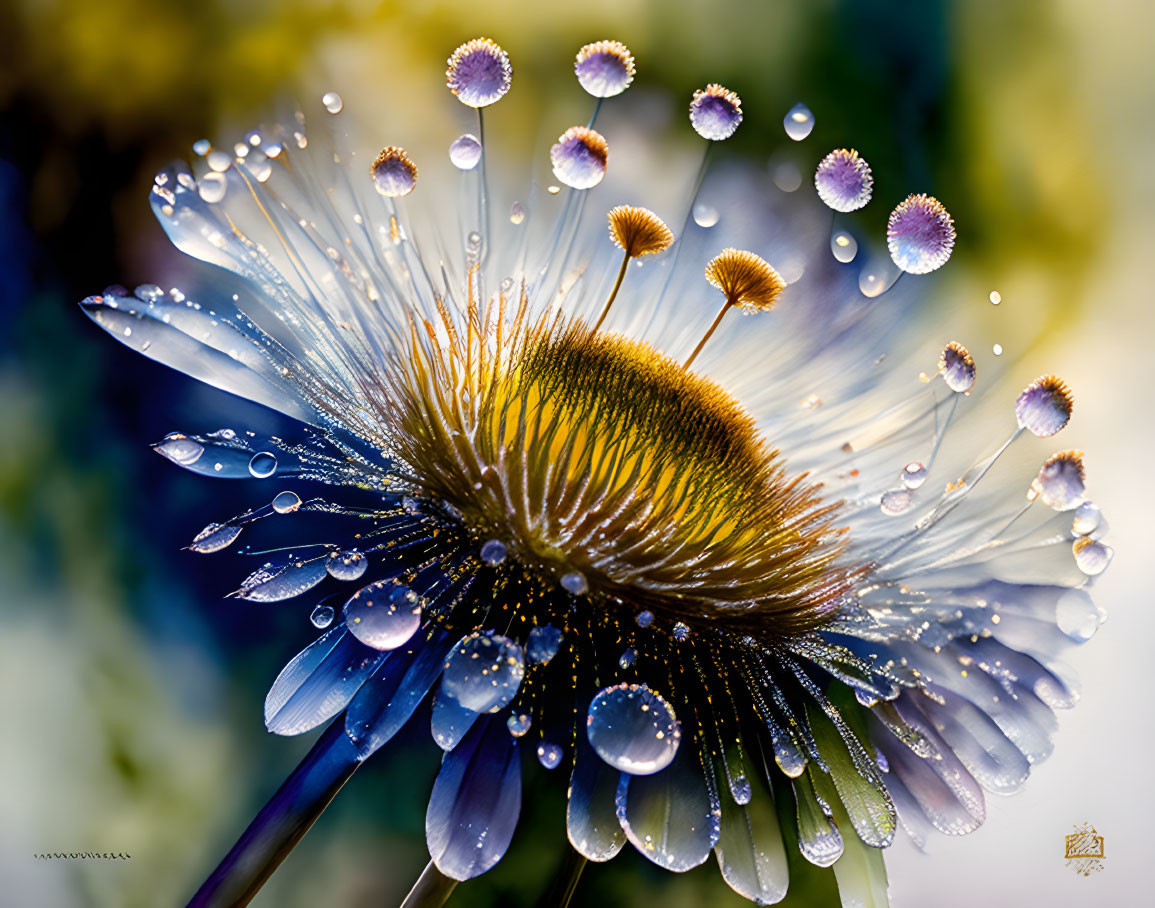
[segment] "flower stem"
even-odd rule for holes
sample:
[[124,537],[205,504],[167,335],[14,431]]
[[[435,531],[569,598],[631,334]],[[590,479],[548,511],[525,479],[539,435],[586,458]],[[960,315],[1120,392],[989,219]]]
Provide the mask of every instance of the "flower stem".
[[575,892],[582,873],[587,863],[587,858],[570,847],[557,871],[549,888],[537,902],[537,908],[567,908]]
[[345,732],[343,713],[328,728],[285,782],[258,814],[225,857],[189,902],[189,908],[243,906],[247,904],[303,836],[359,766],[357,750]]
[[716,329],[733,303],[728,299],[722,307],[707,331],[703,337],[685,362],[683,368],[688,370],[690,366],[699,353]]
[[593,328],[593,333],[596,334],[607,315],[613,302],[622,284],[630,258],[628,250],[625,254],[614,285],[597,321]]
[[440,908],[446,901],[457,885],[458,881],[444,875],[439,871],[431,859],[399,908]]

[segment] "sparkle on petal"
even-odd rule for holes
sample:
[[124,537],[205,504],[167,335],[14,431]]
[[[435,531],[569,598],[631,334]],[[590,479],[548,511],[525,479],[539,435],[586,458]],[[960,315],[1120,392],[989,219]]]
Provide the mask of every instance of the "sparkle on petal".
[[1073,399],[1068,387],[1061,379],[1054,375],[1045,375],[1031,383],[1019,396],[1016,402],[1016,414],[1019,426],[1039,437],[1048,437],[1058,433],[1066,426],[1070,419],[1073,407]]
[[956,234],[951,216],[938,200],[926,194],[912,194],[895,208],[890,217],[887,230],[888,246],[894,262],[904,271],[914,274],[930,273],[945,264],[952,252]]
[[574,126],[563,133],[551,148],[550,157],[554,173],[558,180],[570,187],[582,190],[589,189],[599,184],[605,175],[608,158],[608,146],[603,136],[594,130],[581,126]]
[[459,46],[448,60],[446,78],[449,89],[462,103],[470,107],[479,108],[491,105],[500,99],[510,88],[512,77],[512,67],[507,54],[499,45],[487,38],[475,38]]
[[695,92],[690,105],[690,120],[695,131],[704,138],[715,141],[724,140],[732,136],[742,121],[743,116],[740,99],[738,95],[719,84],[711,83],[706,88]]
[[819,163],[815,176],[815,185],[821,199],[828,207],[840,212],[850,212],[863,207],[870,201],[873,187],[873,179],[870,167],[853,149],[836,149],[830,153]]
[[404,196],[413,191],[417,178],[417,168],[402,147],[388,146],[382,150],[371,166],[370,171],[375,188],[381,195],[392,198]]
[[619,42],[610,39],[585,45],[577,54],[575,65],[575,73],[582,88],[591,95],[598,98],[609,98],[624,92],[632,82],[635,74],[634,60],[627,47]]

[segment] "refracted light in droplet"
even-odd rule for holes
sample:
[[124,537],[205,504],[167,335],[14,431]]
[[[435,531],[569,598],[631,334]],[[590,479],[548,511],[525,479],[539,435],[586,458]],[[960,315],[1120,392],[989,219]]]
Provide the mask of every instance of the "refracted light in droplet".
[[1101,521],[1101,512],[1098,506],[1092,502],[1088,501],[1083,503],[1075,509],[1072,526],[1072,532],[1077,535],[1082,536],[1088,535],[1097,529]]
[[525,660],[521,647],[505,636],[474,633],[463,640],[450,655],[446,663],[442,680],[442,690],[461,706],[478,713],[496,712],[514,700],[525,672]]
[[320,604],[314,608],[310,616],[310,620],[313,625],[319,629],[327,628],[333,621],[335,614],[333,607],[324,604]]
[[694,205],[692,211],[694,221],[699,226],[705,228],[710,228],[716,225],[719,219],[719,211],[713,206],[699,202]]
[[624,670],[629,669],[636,662],[637,652],[634,648],[630,647],[623,651],[619,659],[619,666]]
[[539,761],[544,768],[552,770],[560,764],[563,755],[563,751],[561,747],[555,744],[543,741],[537,748],[537,754]]
[[528,731],[531,726],[531,718],[528,714],[523,713],[510,715],[507,720],[507,726],[511,735],[516,738],[524,736]]
[[564,574],[560,579],[560,584],[566,591],[574,595],[584,595],[588,590],[588,583],[584,575],[579,572],[575,571]]
[[908,488],[889,490],[881,495],[880,506],[882,513],[888,516],[896,516],[904,512],[910,507],[912,500],[912,493]]
[[811,134],[815,124],[814,116],[808,107],[799,102],[788,111],[783,122],[786,133],[792,140],[801,141]]
[[230,156],[225,152],[218,149],[214,149],[207,154],[206,160],[211,170],[218,173],[222,173],[230,167],[232,162]]
[[267,478],[271,476],[276,472],[277,466],[277,458],[272,453],[266,452],[258,452],[251,457],[249,464],[249,471],[252,476],[256,478]]
[[750,781],[744,776],[739,775],[732,779],[730,784],[732,796],[737,804],[742,805],[748,804],[753,796],[752,787]]
[[449,157],[454,166],[461,170],[466,171],[474,169],[480,161],[482,153],[482,146],[479,140],[471,134],[464,134],[451,143],[449,150]]
[[210,204],[219,202],[225,197],[227,186],[227,181],[223,173],[213,171],[204,174],[197,183],[198,192],[202,200]]
[[301,505],[301,498],[294,492],[286,490],[280,493],[273,499],[272,506],[275,512],[279,514],[286,514],[297,510]]
[[876,269],[865,269],[860,273],[859,280],[860,293],[869,298],[875,298],[882,294],[886,288],[886,281],[884,276]]
[[993,355],[999,356],[1003,354],[1003,347],[1001,344],[995,343],[992,348]]
[[916,461],[912,461],[903,468],[901,475],[901,480],[907,489],[917,489],[924,483],[927,475],[927,468],[920,462]]
[[202,444],[180,433],[169,433],[154,449],[163,456],[175,463],[182,466],[189,466],[196,462],[203,454],[205,449]]
[[636,775],[649,775],[660,771],[672,762],[679,746],[681,733],[679,724],[672,708],[664,699],[644,685],[622,684],[601,690],[591,702],[587,718],[587,735],[591,745],[601,758],[615,769]]
[[194,153],[201,157],[208,154],[211,149],[211,143],[206,138],[195,141],[192,147]]
[[408,641],[420,626],[421,606],[419,598],[406,586],[396,584],[391,580],[378,580],[362,588],[347,601],[344,608],[345,622],[351,633],[365,645],[381,650],[393,650]]
[[342,581],[355,581],[365,574],[369,564],[369,560],[363,553],[355,549],[334,552],[325,563],[328,573],[335,579]]
[[636,614],[635,619],[636,622],[639,627],[644,629],[649,627],[653,623],[654,616],[652,612],[648,610],[644,610]]
[[563,636],[562,630],[550,625],[545,625],[532,628],[529,633],[526,648],[528,658],[531,663],[546,664],[558,653]]
[[843,231],[839,231],[834,234],[831,239],[831,249],[833,254],[837,261],[844,263],[850,263],[855,257],[858,250],[858,245],[856,239],[848,233]]
[[999,305],[1002,301],[1001,294],[996,290],[991,291],[989,296],[990,302],[994,305]]
[[486,564],[490,566],[496,566],[504,562],[507,556],[507,548],[500,540],[492,539],[486,542],[481,546],[480,553],[481,560]]
[[1114,553],[1113,549],[1105,544],[1086,536],[1082,536],[1073,543],[1073,551],[1076,563],[1080,571],[1089,576],[1096,576],[1106,569],[1113,557]]
[[216,523],[211,523],[200,532],[189,546],[189,550],[200,553],[212,553],[223,549],[232,544],[240,534],[243,528],[242,526]]
[[329,113],[336,114],[342,110],[343,106],[343,101],[341,97],[338,93],[330,91],[325,93],[322,97],[322,104]]
[[510,211],[510,222],[515,225],[519,225],[524,221],[526,213],[524,207],[518,200],[512,203]]

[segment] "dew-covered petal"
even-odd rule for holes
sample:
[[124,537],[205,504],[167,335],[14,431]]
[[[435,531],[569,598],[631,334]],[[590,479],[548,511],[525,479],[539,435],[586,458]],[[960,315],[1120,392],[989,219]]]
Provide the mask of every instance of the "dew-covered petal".
[[244,579],[239,590],[234,593],[235,598],[257,602],[277,602],[298,596],[319,584],[326,576],[325,558],[315,558],[307,561],[298,560],[277,564],[267,564]]
[[569,840],[574,849],[589,860],[600,862],[610,860],[619,853],[627,838],[617,818],[615,799],[620,773],[598,757],[583,736],[578,734],[575,743],[575,763],[570,783],[567,808],[567,832]]
[[680,747],[674,761],[662,771],[652,775],[634,776],[624,773],[620,777],[616,794],[616,807],[618,819],[630,842],[647,858],[667,870],[683,872],[706,862],[719,836],[719,806],[711,795],[693,746]]
[[211,523],[198,533],[189,546],[189,550],[200,553],[213,553],[221,550],[232,544],[243,530],[243,525]]
[[318,416],[285,381],[277,367],[256,341],[226,321],[184,304],[159,300],[150,303],[131,297],[92,296],[80,304],[85,314],[117,340],[149,358],[222,390],[264,405],[306,423],[317,424]]
[[350,703],[346,716],[346,730],[364,759],[389,741],[406,723],[441,674],[446,656],[454,641],[450,635],[436,630],[428,640],[424,634],[415,635],[408,643],[388,654],[389,658],[378,673],[364,684]]
[[280,673],[267,694],[265,705],[265,724],[270,732],[283,735],[296,735],[312,729],[340,712],[346,706],[365,680],[375,672],[384,657],[381,653],[363,645],[349,634],[343,626],[337,626],[326,633],[290,661]]
[[509,735],[503,720],[487,715],[476,724],[456,748],[445,755],[431,794],[426,817],[427,844],[430,856],[441,873],[455,880],[467,880],[486,872],[501,859],[508,847],[519,817],[521,802],[521,770],[516,738]]
[[792,781],[796,813],[795,820],[799,848],[804,858],[810,863],[819,867],[829,867],[840,857],[844,849],[843,837],[838,827],[833,823],[830,805],[824,800],[820,800],[816,794],[811,779],[816,771],[811,763],[804,772]]
[[[848,836],[844,842],[844,850],[840,858],[832,865],[842,905],[858,908],[889,908],[888,882],[881,848],[872,847],[853,836]],[[836,801],[831,804],[835,824],[846,825],[849,819],[841,804]]]
[[735,891],[760,905],[774,904],[785,896],[789,880],[787,859],[775,803],[765,779],[763,766],[756,766],[746,777],[751,787],[750,800],[742,806],[730,798],[721,797],[720,833],[715,852],[723,878]]

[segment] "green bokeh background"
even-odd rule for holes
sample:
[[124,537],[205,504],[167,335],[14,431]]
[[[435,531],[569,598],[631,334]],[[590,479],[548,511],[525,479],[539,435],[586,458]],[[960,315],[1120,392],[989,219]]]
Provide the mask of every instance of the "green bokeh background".
[[[311,97],[330,86],[382,108],[445,104],[441,78],[446,54],[463,39],[486,33],[507,47],[516,65],[515,89],[503,103],[512,145],[534,139],[542,122],[566,117],[574,96],[569,60],[580,44],[610,36],[627,42],[640,64],[635,91],[655,91],[680,108],[694,87],[717,80],[740,91],[748,119],[727,151],[763,160],[782,144],[781,115],[799,99],[817,112],[812,150],[852,144],[867,155],[879,184],[931,190],[949,205],[963,236],[949,278],[935,287],[1001,338],[1021,337],[1014,374],[1028,377],[1046,357],[1071,363],[1088,414],[1069,443],[1094,450],[1117,534],[1129,540],[1100,596],[1118,613],[1092,662],[1113,668],[1079,736],[1119,735],[1108,762],[1060,735],[1055,773],[1125,822],[1124,781],[1091,784],[1125,752],[1142,764],[1152,741],[1149,717],[1130,714],[1151,618],[1129,614],[1145,583],[1144,485],[1149,414],[1151,180],[1151,10],[1137,3],[967,2],[587,2],[555,7],[507,2],[403,4],[310,0],[174,3],[139,0],[0,0],[0,263],[4,271],[0,344],[0,712],[0,905],[139,906],[182,904],[308,747],[306,741],[267,737],[259,712],[269,681],[310,636],[300,613],[239,616],[223,574],[204,573],[178,550],[199,527],[235,508],[227,496],[151,456],[144,445],[176,426],[206,427],[231,404],[111,344],[84,320],[74,303],[110,283],[165,282],[184,267],[152,220],[145,201],[154,172],[203,136],[230,137],[288,97]],[[424,865],[424,806],[438,756],[427,735],[411,733],[359,773],[254,903],[266,905],[395,905]],[[532,786],[511,852],[493,873],[458,889],[451,906],[529,905],[544,888],[563,848],[564,779]],[[1016,870],[940,846],[933,857],[901,860],[893,872],[895,905],[963,905],[1032,887],[1030,856]],[[628,849],[617,862],[586,874],[575,905],[745,905],[722,884],[713,861],[681,878],[659,872]],[[1126,864],[1134,829],[1118,829],[1111,893],[1125,893],[1140,880],[1142,859]],[[1018,811],[986,840],[991,854],[1034,840],[1030,817]],[[128,851],[131,862],[35,862],[34,851]],[[1103,896],[1072,890],[1062,875],[1039,882],[1050,906]],[[879,202],[863,222],[881,231],[889,203]],[[1129,796],[1150,806],[1151,785],[1143,780]],[[997,286],[1007,302],[996,311],[984,296]]]

